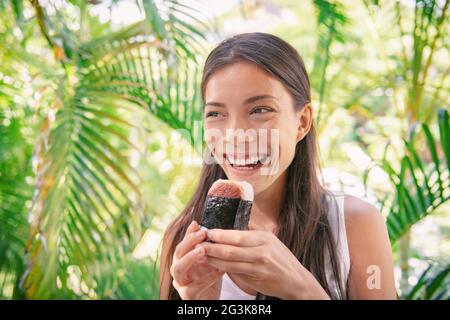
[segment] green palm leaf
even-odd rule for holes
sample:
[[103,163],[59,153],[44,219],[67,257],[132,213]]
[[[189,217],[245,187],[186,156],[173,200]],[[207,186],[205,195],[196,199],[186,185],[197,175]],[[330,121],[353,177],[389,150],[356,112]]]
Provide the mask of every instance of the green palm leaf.
[[441,266],[434,263],[430,263],[426,269],[422,273],[419,277],[417,282],[404,296],[405,299],[412,300],[416,300],[420,299],[429,300],[435,299],[436,300],[447,300],[450,298],[449,293],[449,280],[448,276],[450,272],[450,265]]
[[[140,261],[129,258],[126,262],[123,270],[123,274],[116,287],[116,289],[112,295],[113,299],[131,300],[129,299],[138,300],[146,300],[150,299],[155,300],[159,299],[159,288],[158,279],[159,279],[155,262],[148,260]],[[148,284],[143,287],[142,283]]]
[[345,15],[343,6],[338,2],[323,0],[314,0],[313,2],[317,12],[318,35],[319,33],[318,42],[316,48],[316,53],[314,57],[314,63],[311,75],[312,86],[317,90],[319,97],[319,110],[317,119],[317,123],[319,126],[324,106],[326,87],[329,82],[327,75],[327,71],[328,67],[331,63],[332,56],[331,51],[332,47],[335,42],[344,42],[344,28],[348,23],[348,19]]
[[[0,298],[18,298],[23,297],[19,284],[25,267],[23,256],[24,243],[27,236],[26,205],[27,201],[31,196],[31,188],[26,182],[26,177],[31,174],[31,168],[28,156],[31,150],[31,146],[25,141],[21,132],[24,126],[23,119],[8,115],[12,112],[10,107],[14,104],[11,96],[2,96],[6,99],[6,103],[0,107],[0,225]],[[8,90],[0,90],[4,95]],[[18,90],[11,86],[12,92]],[[0,86],[0,88],[6,89],[5,86]],[[4,84],[0,79],[0,85]]]
[[[382,77],[377,77],[384,80],[381,85],[386,86],[386,79],[389,87],[396,91],[403,85],[407,93],[404,106],[394,102],[400,114],[405,114],[411,123],[417,121],[428,123],[434,116],[443,103],[449,102],[439,97],[449,90],[447,82],[448,70],[448,64],[444,64],[442,68],[437,68],[438,74],[431,72],[432,66],[440,63],[438,56],[441,50],[448,51],[448,41],[445,35],[448,31],[448,21],[450,6],[450,0],[437,1],[433,0],[416,0],[407,5],[402,1],[364,1],[368,14],[374,22],[378,20],[385,22],[378,28],[374,28],[377,39],[377,50],[385,65],[388,72]],[[393,36],[399,46],[396,54],[387,55],[385,49],[388,42]],[[412,39],[410,43],[405,39]]]
[[[0,50],[0,105],[0,299],[23,298],[23,292],[19,286],[25,269],[24,252],[25,241],[27,237],[27,221],[26,217],[27,205],[32,193],[32,188],[28,182],[32,175],[30,158],[32,151],[32,145],[23,132],[32,127],[27,106],[22,99],[17,100],[21,93],[24,83],[13,77],[18,73],[33,69],[31,64],[27,70],[22,55],[18,54],[16,45],[12,45],[7,49],[2,46]],[[7,34],[0,32],[0,43],[8,44]],[[9,25],[12,19],[6,19],[2,21],[5,25]]]
[[113,297],[119,280],[116,272],[105,271],[123,269],[128,256],[142,235],[151,218],[143,204],[143,195],[140,191],[141,176],[131,164],[130,152],[142,152],[130,137],[132,131],[140,128],[134,123],[150,113],[173,128],[194,132],[196,120],[201,119],[201,107],[198,92],[198,69],[202,39],[201,32],[191,25],[185,7],[174,1],[163,7],[157,6],[151,1],[143,1],[147,19],[116,32],[79,45],[64,62],[65,75],[60,84],[60,101],[44,122],[35,152],[37,186],[30,215],[31,232],[26,248],[28,264],[24,284],[28,298],[82,297]]
[[[396,189],[395,201],[391,207],[387,220],[387,224],[390,238],[392,242],[396,241],[411,228],[410,227],[450,199],[450,179],[449,174],[450,152],[450,132],[449,115],[447,110],[441,109],[438,114],[439,134],[439,141],[436,140],[427,124],[421,124],[421,126],[414,126],[411,131],[411,136],[404,143],[408,153],[402,159],[399,171],[395,170],[385,158],[382,163],[383,167],[388,174]],[[420,153],[414,143],[417,140],[416,133],[420,127],[425,135],[426,147],[424,152]]]

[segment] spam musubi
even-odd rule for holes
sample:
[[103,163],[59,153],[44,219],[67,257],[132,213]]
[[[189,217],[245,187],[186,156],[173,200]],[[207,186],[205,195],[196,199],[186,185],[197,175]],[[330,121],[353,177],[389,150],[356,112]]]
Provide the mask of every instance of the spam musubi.
[[201,226],[207,229],[212,229],[216,228],[223,229],[247,230],[253,200],[253,189],[251,185],[244,181],[225,180],[219,179],[210,187],[205,203]]

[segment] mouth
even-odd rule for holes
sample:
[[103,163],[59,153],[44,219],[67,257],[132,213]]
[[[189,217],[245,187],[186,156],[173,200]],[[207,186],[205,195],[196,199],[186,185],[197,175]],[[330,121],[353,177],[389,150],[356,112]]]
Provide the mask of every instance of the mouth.
[[244,156],[224,155],[226,162],[232,169],[241,173],[251,173],[255,172],[259,169],[266,164],[270,163],[270,157],[267,155],[258,155],[250,156],[248,155]]

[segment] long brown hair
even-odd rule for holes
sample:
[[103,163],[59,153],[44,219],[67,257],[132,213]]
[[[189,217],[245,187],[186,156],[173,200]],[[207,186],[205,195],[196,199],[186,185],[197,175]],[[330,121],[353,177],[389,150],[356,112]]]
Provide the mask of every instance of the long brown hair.
[[[313,124],[311,129],[303,139],[297,143],[294,158],[288,169],[288,177],[285,192],[285,200],[279,215],[279,238],[308,270],[313,274],[331,298],[338,299],[343,297],[343,291],[336,248],[327,218],[328,204],[326,197],[328,191],[323,188],[318,177],[320,172],[317,154],[315,130]],[[280,81],[293,96],[295,103],[295,110],[300,110],[307,104],[311,102],[310,82],[302,59],[294,48],[283,40],[273,35],[258,32],[237,35],[227,39],[220,43],[208,56],[204,67],[201,88],[203,102],[207,83],[211,76],[219,69],[240,61],[248,61],[255,64]],[[217,163],[210,164],[204,163],[201,172],[198,186],[191,199],[179,216],[173,221],[166,232],[164,242],[168,244],[168,258],[162,272],[166,272],[170,268],[175,248],[183,238],[188,226],[193,220],[200,221],[202,216],[205,200],[210,186],[218,179],[226,179],[225,173]],[[327,281],[325,265],[325,254],[326,250],[330,255],[330,262],[338,289],[337,297],[332,288],[331,284]],[[177,292],[171,283],[168,296],[169,299],[181,299]],[[258,294],[258,299],[264,299],[273,298]],[[167,234],[172,235],[172,239],[168,239]]]

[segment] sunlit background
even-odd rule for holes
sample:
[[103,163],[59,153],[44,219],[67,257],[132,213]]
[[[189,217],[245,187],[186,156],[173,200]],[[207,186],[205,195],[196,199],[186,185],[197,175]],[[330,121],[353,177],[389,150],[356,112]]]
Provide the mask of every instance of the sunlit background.
[[395,273],[399,297],[407,299],[449,299],[450,223],[449,186],[450,134],[448,113],[450,87],[449,70],[449,1],[289,0],[230,1],[75,0],[43,1],[0,0],[0,299],[22,298],[105,299],[158,299],[157,261],[162,235],[169,222],[178,215],[194,191],[202,162],[201,127],[201,104],[198,85],[203,62],[210,50],[222,40],[237,33],[260,31],[278,35],[293,45],[303,57],[312,82],[315,119],[319,137],[322,172],[327,187],[363,198],[377,206],[386,218],[395,260]]

